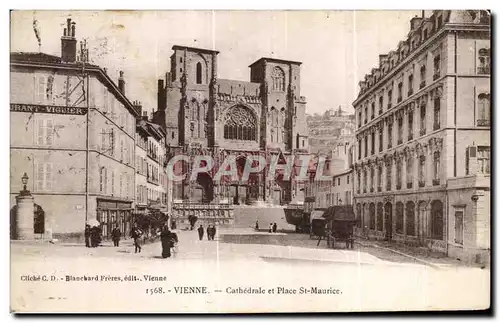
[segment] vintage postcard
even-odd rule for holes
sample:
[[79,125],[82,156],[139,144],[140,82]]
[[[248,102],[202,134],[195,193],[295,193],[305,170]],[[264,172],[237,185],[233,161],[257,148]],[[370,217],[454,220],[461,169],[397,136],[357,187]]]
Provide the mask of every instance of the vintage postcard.
[[250,313],[484,310],[490,307],[491,210],[490,206],[491,168],[491,12],[486,10],[350,11],[61,11],[13,10],[10,16],[10,194],[11,312],[18,313]]

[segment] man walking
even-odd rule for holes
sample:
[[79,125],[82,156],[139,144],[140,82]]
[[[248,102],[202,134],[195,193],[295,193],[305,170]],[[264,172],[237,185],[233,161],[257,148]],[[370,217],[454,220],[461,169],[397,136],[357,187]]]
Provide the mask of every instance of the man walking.
[[142,248],[140,244],[140,240],[142,233],[138,228],[134,225],[131,231],[131,237],[134,239],[135,253],[140,253]]
[[203,239],[204,233],[204,229],[202,225],[200,225],[198,229],[199,240],[201,241]]
[[91,247],[90,244],[91,228],[89,224],[86,224],[84,233],[85,239],[85,244],[87,248],[89,248]]
[[272,227],[273,234],[274,233],[278,232],[277,231],[277,225],[275,222]]
[[121,236],[121,232],[117,224],[114,229],[112,231],[112,239],[115,247],[119,247],[119,243]]

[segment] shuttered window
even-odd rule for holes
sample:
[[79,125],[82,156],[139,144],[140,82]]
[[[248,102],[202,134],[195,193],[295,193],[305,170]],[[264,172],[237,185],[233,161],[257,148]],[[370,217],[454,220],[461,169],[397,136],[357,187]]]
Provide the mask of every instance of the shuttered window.
[[37,191],[41,191],[52,190],[54,186],[53,171],[53,163],[41,162],[36,165],[36,173],[35,175],[36,179],[35,190]]
[[37,123],[36,144],[42,146],[49,146],[53,145],[54,141],[54,124],[52,119],[38,119]]

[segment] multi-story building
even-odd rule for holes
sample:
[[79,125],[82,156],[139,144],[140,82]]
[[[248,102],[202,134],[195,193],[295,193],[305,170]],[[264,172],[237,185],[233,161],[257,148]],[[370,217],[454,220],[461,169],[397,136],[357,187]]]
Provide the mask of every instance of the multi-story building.
[[117,85],[104,70],[86,61],[87,52],[83,46],[77,62],[77,41],[75,37],[75,23],[68,19],[61,41],[61,57],[40,53],[11,53],[11,102],[10,106],[11,134],[10,150],[11,158],[10,168],[11,172],[10,188],[11,214],[16,214],[15,197],[21,189],[21,177],[25,172],[30,179],[27,186],[35,200],[34,232],[38,238],[58,238],[63,239],[82,238],[86,221],[96,219],[101,222],[104,236],[108,235],[112,226],[119,224],[123,232],[127,232],[134,200],[134,150],[135,120],[137,113],[132,104],[125,95],[125,82],[122,74]]
[[360,92],[353,104],[356,112],[356,135],[355,194],[356,212],[361,221],[361,231],[373,237],[422,245],[462,259],[479,258],[489,252],[490,202],[490,22],[489,12],[474,10],[437,10],[429,17],[416,17],[411,19],[408,38],[399,42],[397,49],[379,57],[379,66],[371,71],[360,84]]
[[142,117],[137,120],[136,131],[137,152],[136,157],[137,170],[136,179],[137,186],[136,209],[138,214],[148,212],[154,212],[159,211],[165,213],[169,213],[170,199],[172,195],[169,191],[170,183],[166,171],[166,146],[165,142],[166,136],[165,130],[160,126],[148,120],[147,111],[142,111],[142,107],[138,103],[137,110],[142,113]]
[[[183,46],[173,46],[169,73],[167,73],[166,82],[159,80],[158,93],[158,110],[154,114],[153,120],[166,129],[169,155],[181,154],[192,156],[203,154],[211,156],[218,166],[229,154],[237,158],[237,165],[240,172],[249,156],[261,156],[269,160],[274,156],[287,156],[299,154],[307,154],[307,127],[305,121],[305,98],[300,93],[300,62],[269,58],[262,58],[250,65],[250,81],[241,81],[221,79],[217,78],[217,51]],[[265,176],[265,171],[251,176],[248,185],[235,181],[214,183],[213,179],[217,169],[199,174],[196,182],[186,181],[176,184],[176,198],[205,204],[228,199],[238,204],[256,201],[267,201],[282,204],[291,201],[300,189],[292,181],[279,178]],[[185,167],[192,167],[191,163]]]
[[354,114],[349,114],[340,107],[336,110],[332,109],[326,111],[323,115],[307,116],[307,123],[309,138],[309,151],[312,153],[326,153],[328,154],[338,146],[346,145],[347,142],[350,146],[354,140],[355,126],[355,118]]

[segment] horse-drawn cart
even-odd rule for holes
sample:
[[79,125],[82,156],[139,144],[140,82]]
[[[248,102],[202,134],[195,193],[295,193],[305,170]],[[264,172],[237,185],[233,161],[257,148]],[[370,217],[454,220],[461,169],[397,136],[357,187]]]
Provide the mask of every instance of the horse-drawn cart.
[[353,248],[354,242],[353,228],[356,224],[356,220],[352,206],[332,206],[327,209],[322,216],[325,220],[325,232],[323,237],[319,236],[318,245],[322,239],[327,240],[327,246],[330,248],[334,248],[337,242],[345,242],[347,248]]

